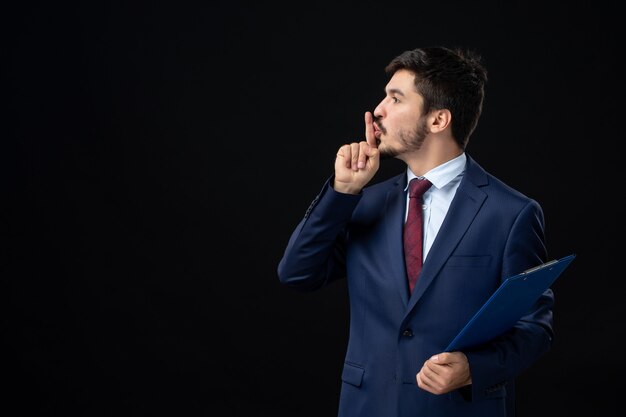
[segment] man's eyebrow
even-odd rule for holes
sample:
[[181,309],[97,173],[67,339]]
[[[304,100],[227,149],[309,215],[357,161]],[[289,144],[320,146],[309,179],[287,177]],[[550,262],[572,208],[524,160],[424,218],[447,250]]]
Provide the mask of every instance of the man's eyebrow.
[[399,89],[395,88],[391,88],[386,91],[388,95],[389,94],[392,94],[399,95],[404,97],[405,96],[403,92]]

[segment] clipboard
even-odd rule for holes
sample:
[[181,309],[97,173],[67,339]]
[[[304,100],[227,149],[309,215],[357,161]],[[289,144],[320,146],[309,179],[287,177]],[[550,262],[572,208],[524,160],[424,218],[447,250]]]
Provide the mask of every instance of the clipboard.
[[467,323],[445,349],[446,352],[455,351],[472,347],[488,341],[503,333],[512,327],[532,306],[545,290],[549,288],[574,259],[576,255],[572,254],[561,258],[550,261],[529,269],[521,273],[507,278]]

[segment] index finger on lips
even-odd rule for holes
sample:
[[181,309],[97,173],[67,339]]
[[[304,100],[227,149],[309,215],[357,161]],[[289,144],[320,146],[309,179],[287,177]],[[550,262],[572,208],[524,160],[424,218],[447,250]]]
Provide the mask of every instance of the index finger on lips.
[[374,148],[377,148],[377,144],[376,139],[374,132],[373,120],[373,116],[371,112],[367,111],[364,118],[365,120],[365,134],[367,143]]

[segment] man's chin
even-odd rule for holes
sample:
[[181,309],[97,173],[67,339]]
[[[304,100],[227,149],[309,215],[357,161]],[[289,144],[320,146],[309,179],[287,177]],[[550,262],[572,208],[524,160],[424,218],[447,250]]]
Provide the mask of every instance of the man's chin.
[[399,154],[395,150],[383,147],[379,149],[379,156],[381,160],[386,160],[394,158]]

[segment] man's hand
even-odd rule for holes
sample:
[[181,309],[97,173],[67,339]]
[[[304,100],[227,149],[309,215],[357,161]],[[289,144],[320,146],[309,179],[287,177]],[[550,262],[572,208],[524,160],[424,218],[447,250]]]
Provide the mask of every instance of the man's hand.
[[380,161],[377,146],[376,138],[374,134],[373,117],[372,112],[365,112],[365,133],[366,141],[355,142],[341,146],[338,151],[335,163],[335,178],[333,187],[338,192],[354,194],[358,194],[373,177],[378,170]]
[[417,384],[420,388],[437,395],[447,393],[472,383],[469,365],[467,358],[463,352],[447,352],[435,355],[426,361],[420,371],[416,376]]

